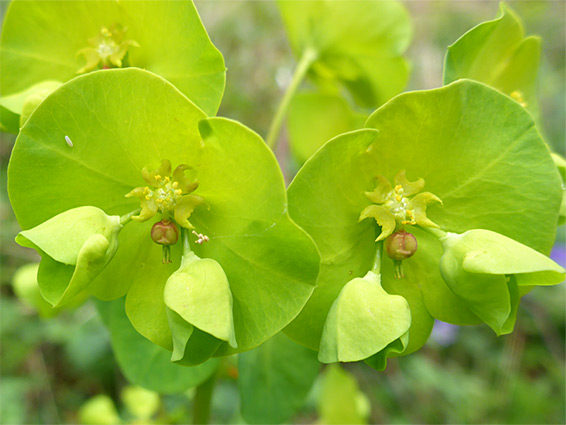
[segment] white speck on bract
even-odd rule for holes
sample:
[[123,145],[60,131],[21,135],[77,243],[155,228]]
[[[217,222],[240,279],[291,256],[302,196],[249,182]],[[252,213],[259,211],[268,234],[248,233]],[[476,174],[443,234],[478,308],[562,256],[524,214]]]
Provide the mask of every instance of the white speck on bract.
[[69,147],[73,147],[73,144],[70,138],[66,135],[65,138],[66,142]]

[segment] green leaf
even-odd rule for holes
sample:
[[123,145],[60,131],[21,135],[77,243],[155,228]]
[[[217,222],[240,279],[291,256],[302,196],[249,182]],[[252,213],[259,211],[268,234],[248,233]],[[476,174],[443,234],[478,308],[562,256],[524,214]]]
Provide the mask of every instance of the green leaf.
[[[41,81],[19,92],[6,96],[0,97],[0,115],[1,119],[0,126],[6,131],[17,134],[20,128],[25,122],[31,113],[39,103],[53,91],[62,84],[57,81]],[[24,105],[28,105],[26,109],[26,119],[20,122],[21,117],[18,117],[24,109]]]
[[[134,188],[146,185],[141,174],[142,168],[154,169],[165,159],[171,160],[173,167],[183,164],[193,167],[199,186],[193,194],[203,197],[207,207],[197,207],[191,215],[191,223],[210,238],[201,246],[191,240],[192,249],[199,257],[215,259],[225,271],[233,297],[234,328],[239,350],[251,349],[282,329],[297,315],[313,291],[319,268],[319,255],[312,239],[289,218],[283,178],[275,158],[260,137],[240,124],[226,119],[203,120],[204,113],[165,80],[146,71],[134,69],[100,71],[76,78],[59,88],[40,105],[22,129],[14,147],[9,167],[9,194],[17,219],[24,230],[33,227],[66,210],[87,204],[121,216],[139,208],[139,199],[123,197]],[[157,344],[169,349],[173,348],[163,293],[167,278],[180,267],[181,243],[171,247],[172,264],[162,265],[161,247],[150,238],[152,222],[131,222],[126,225],[119,235],[119,248],[113,260],[89,287],[89,291],[100,299],[111,300],[127,294],[126,306],[127,314],[136,330]],[[217,354],[230,352],[226,343]],[[65,135],[72,139],[73,147],[67,144]]]
[[208,379],[210,375],[216,371],[219,363],[217,359],[212,359],[199,366],[193,367],[183,367],[170,363],[171,353],[164,349],[152,343],[137,333],[130,323],[124,311],[124,300],[120,299],[110,302],[96,302],[97,308],[111,334],[112,347],[118,363],[123,373],[131,383],[161,393],[178,393],[198,385]]
[[387,0],[373,1],[340,2],[328,0],[306,1],[285,1],[279,0],[278,4],[294,53],[299,58],[307,48],[316,50],[318,58],[311,67],[310,74],[323,85],[330,83],[339,83],[348,89],[360,105],[368,107],[376,107],[404,89],[408,79],[409,69],[407,61],[401,56],[409,44],[412,34],[412,29],[408,13],[400,2]]
[[233,313],[233,302],[229,284],[226,275],[218,262],[209,258],[201,259],[191,252],[183,257],[180,268],[168,278],[164,291],[164,301],[168,308],[174,311],[187,322],[221,340],[228,341],[231,347],[236,348],[237,344],[235,339]]
[[[318,348],[325,319],[332,304],[345,284],[354,278],[364,276],[372,267],[376,251],[375,237],[382,231],[373,219],[358,222],[359,214],[371,203],[364,193],[375,189],[377,175],[392,181],[399,171],[405,170],[410,181],[423,177],[426,189],[442,199],[443,205],[430,204],[426,215],[444,230],[461,233],[473,228],[482,228],[500,233],[543,253],[548,253],[552,247],[561,196],[561,182],[547,148],[536,129],[530,115],[514,101],[483,84],[470,81],[459,81],[442,88],[399,95],[371,115],[366,124],[370,128],[341,135],[324,145],[301,169],[288,189],[289,209],[292,218],[313,237],[319,248],[322,259],[320,276],[315,292],[299,316],[286,329],[287,334],[297,341],[314,349]],[[415,227],[406,228],[417,237],[419,247],[415,255],[404,261],[405,279],[393,279],[393,262],[388,258],[382,259],[382,285],[387,292],[405,297],[411,306],[412,325],[409,331],[409,353],[423,344],[431,330],[433,317],[455,324],[477,324],[480,320],[453,293],[440,276],[438,265],[442,250],[436,239]]]
[[448,48],[445,60],[444,73],[444,85],[463,78],[473,79],[489,85],[525,104],[527,109],[538,119],[538,102],[536,96],[536,79],[539,66],[541,51],[541,39],[535,36],[525,37],[522,24],[515,12],[504,3],[500,3],[500,14],[495,20],[482,23],[470,30]]
[[215,115],[223,93],[225,81],[225,67],[223,57],[211,42],[191,1],[165,2],[75,1],[71,2],[47,1],[24,1],[16,0],[11,2],[4,20],[0,45],[0,92],[4,96],[22,91],[44,80],[67,81],[77,76],[77,71],[85,65],[85,58],[77,53],[82,49],[90,47],[89,40],[98,36],[102,28],[118,24],[126,29],[125,38],[136,42],[140,47],[130,47],[126,56],[129,66],[143,68],[161,75],[173,84],[208,114]]
[[319,423],[328,424],[367,424],[370,411],[370,404],[365,394],[361,392],[355,379],[352,375],[338,365],[329,365],[322,376],[321,389],[318,401]]
[[347,362],[360,361],[377,353],[406,333],[411,325],[411,315],[408,303],[402,296],[390,295],[381,287],[380,276],[370,271],[362,278],[355,278],[345,285],[331,307],[323,329],[320,346],[319,359],[322,363]]
[[363,114],[355,113],[341,96],[318,92],[308,92],[295,95],[290,105],[287,122],[289,134],[289,141],[293,155],[299,163],[303,163],[315,153],[325,142],[342,133],[362,128],[366,118]]
[[320,366],[315,352],[293,342],[282,334],[277,334],[259,347],[238,356],[238,382],[240,393],[242,415],[248,424],[276,424],[288,421],[302,405],[318,373]]

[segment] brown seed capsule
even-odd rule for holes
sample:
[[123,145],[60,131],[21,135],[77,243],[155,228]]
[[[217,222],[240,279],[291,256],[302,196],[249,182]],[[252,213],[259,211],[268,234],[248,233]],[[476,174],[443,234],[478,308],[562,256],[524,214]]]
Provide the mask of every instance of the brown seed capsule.
[[151,231],[151,236],[153,241],[158,244],[163,245],[174,245],[178,240],[178,231],[176,225],[170,221],[163,219],[163,220],[154,224]]
[[409,258],[414,255],[417,250],[417,241],[413,234],[403,231],[398,231],[387,238],[385,242],[385,250],[388,256],[394,260],[401,261]]

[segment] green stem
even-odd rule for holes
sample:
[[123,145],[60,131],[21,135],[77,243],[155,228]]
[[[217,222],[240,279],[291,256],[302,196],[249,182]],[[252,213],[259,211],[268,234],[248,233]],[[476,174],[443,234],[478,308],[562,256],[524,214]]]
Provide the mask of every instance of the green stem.
[[318,54],[315,49],[308,47],[304,51],[301,58],[296,67],[290,84],[287,88],[283,98],[280,103],[270,126],[266,141],[267,145],[274,151],[278,143],[281,126],[285,117],[290,103],[298,87],[304,78],[311,65],[317,58]]
[[142,209],[138,209],[131,212],[120,217],[120,223],[122,226],[128,223],[134,215],[138,214],[141,210]]
[[211,404],[212,396],[216,378],[216,371],[205,381],[196,387],[195,395],[193,401],[193,424],[208,424],[210,420]]
[[375,257],[373,265],[371,271],[377,275],[381,274],[380,273],[381,265],[381,257],[383,246],[383,241],[381,241],[377,243],[377,248]]
[[434,236],[439,239],[442,239],[446,237],[447,235],[447,233],[441,229],[428,227],[418,226],[422,229],[426,231]]
[[181,228],[181,232],[183,241],[183,256],[185,257],[192,252],[189,241],[189,231],[185,228]]

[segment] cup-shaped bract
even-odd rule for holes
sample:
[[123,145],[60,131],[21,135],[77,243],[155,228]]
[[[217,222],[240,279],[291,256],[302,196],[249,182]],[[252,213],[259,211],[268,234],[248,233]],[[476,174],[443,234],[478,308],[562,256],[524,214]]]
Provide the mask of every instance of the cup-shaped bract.
[[[322,332],[330,308],[346,283],[365,274],[373,268],[378,246],[375,241],[383,231],[374,219],[359,220],[361,212],[373,203],[367,196],[383,181],[393,182],[400,171],[405,170],[408,181],[423,179],[423,189],[443,201],[428,204],[426,217],[445,231],[460,233],[476,228],[487,229],[509,237],[542,253],[549,253],[554,240],[561,195],[561,182],[547,147],[541,138],[530,115],[516,102],[483,84],[465,79],[441,88],[400,94],[370,115],[365,129],[344,134],[331,140],[306,162],[288,189],[290,214],[295,221],[312,236],[319,248],[322,259],[320,276],[315,292],[299,316],[285,329],[288,335],[313,349],[319,349]],[[387,347],[391,354],[400,351],[407,354],[419,348],[427,340],[435,319],[459,325],[481,324],[482,320],[457,296],[444,281],[438,268],[443,246],[429,230],[409,223],[407,229],[418,241],[417,253],[403,261],[404,279],[394,279],[394,261],[381,254],[381,284],[387,293],[403,296],[409,303],[412,318],[408,346]]]
[[408,332],[411,322],[411,315],[408,303],[402,296],[389,294],[382,288],[379,275],[370,271],[362,278],[355,278],[347,283],[342,289],[330,309],[322,332],[319,356],[319,360],[324,363],[360,361],[372,356],[402,337]]
[[104,269],[112,259],[118,247],[118,235],[122,227],[119,216],[109,216],[100,209],[92,206],[84,206],[65,211],[32,228],[19,233],[16,240],[20,245],[35,249],[41,254],[42,258],[38,272],[39,287],[44,298],[54,306],[58,306],[67,302],[87,288],[91,283]]
[[[28,91],[31,87],[46,80],[67,81],[84,72],[107,67],[139,67],[163,76],[208,114],[213,115],[217,112],[225,86],[225,65],[222,55],[211,42],[192,1],[132,1],[120,2],[115,0],[75,1],[25,1],[15,0],[9,5],[3,25],[0,46],[0,104],[2,108],[2,124],[5,129],[17,133],[19,128],[17,117],[21,112],[21,102],[4,104],[4,97],[26,91],[25,98],[37,91]],[[113,48],[117,52],[107,58],[97,56],[112,52]]]
[[447,49],[444,67],[444,83],[448,84],[462,78],[471,79],[485,83],[511,97],[538,119],[538,101],[536,96],[537,76],[541,53],[541,39],[537,36],[531,36],[525,37],[523,26],[520,19],[512,9],[502,2],[500,6],[499,15],[496,19],[479,24],[464,34]]
[[210,258],[201,259],[191,251],[182,257],[180,268],[169,277],[164,287],[164,301],[166,306],[180,316],[188,323],[220,340],[227,341],[231,347],[237,348],[234,329],[233,306],[233,300],[227,276],[218,262]]
[[[95,206],[111,214],[125,216],[140,208],[140,197],[124,197],[134,189],[148,185],[146,178],[158,178],[152,172],[167,160],[171,163],[171,170],[181,169],[188,180],[197,179],[199,187],[189,194],[183,194],[181,172],[170,180],[172,195],[155,187],[154,195],[177,210],[184,196],[202,197],[204,203],[191,211],[190,220],[197,237],[185,226],[183,231],[190,237],[189,246],[199,258],[216,260],[226,274],[233,300],[234,333],[239,351],[252,349],[279,331],[296,317],[312,293],[318,273],[320,258],[312,239],[289,218],[284,180],[273,154],[258,135],[237,122],[221,118],[210,118],[166,80],[147,71],[131,68],[92,72],[69,81],[53,93],[37,108],[19,134],[10,160],[8,176],[9,195],[17,218],[23,229],[29,229],[63,211],[86,204]],[[152,220],[142,221],[132,219],[119,234],[120,249],[102,274],[89,286],[88,291],[104,301],[126,296],[126,312],[136,330],[155,343],[171,350],[173,346],[167,307],[163,300],[164,288],[169,277],[179,268],[183,248],[180,242],[170,246],[170,264],[162,264],[162,247],[151,239],[151,226],[171,210],[156,211]],[[208,343],[208,355],[219,355],[236,350],[226,342],[195,328],[196,335]],[[72,147],[67,143],[65,136],[72,140]],[[176,220],[170,213],[168,220]]]
[[539,285],[555,285],[565,280],[565,270],[543,254],[498,233],[481,229],[474,229],[460,234],[449,233],[441,239],[444,251],[440,261],[440,271],[443,278],[450,288],[469,308],[498,334],[510,333],[513,329],[516,311],[520,293],[529,287]]

